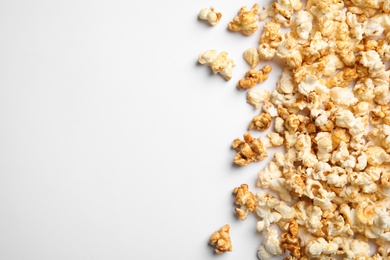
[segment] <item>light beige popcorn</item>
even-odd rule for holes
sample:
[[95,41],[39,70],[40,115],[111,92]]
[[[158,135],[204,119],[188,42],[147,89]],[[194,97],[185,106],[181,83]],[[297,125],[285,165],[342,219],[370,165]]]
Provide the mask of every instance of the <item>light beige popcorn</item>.
[[232,246],[229,232],[231,227],[227,224],[224,226],[219,230],[213,233],[209,241],[210,245],[214,246],[215,248],[215,252],[218,254],[222,254],[226,252],[231,252],[232,250]]
[[247,10],[245,6],[240,9],[237,16],[228,24],[228,29],[232,31],[242,32],[241,33],[247,36],[252,35],[258,28],[257,21],[257,17],[259,6],[257,3],[253,5],[251,10]]
[[214,74],[219,74],[225,78],[226,80],[230,80],[232,76],[232,72],[233,68],[235,65],[234,61],[231,59],[227,58],[228,53],[224,51],[218,54],[216,50],[209,50],[205,52],[200,54],[198,60],[200,64],[208,64]]
[[243,56],[245,60],[251,67],[253,69],[257,66],[260,60],[259,51],[258,53],[258,48],[250,48],[245,50]]
[[204,8],[200,11],[198,16],[200,20],[202,20],[206,21],[211,25],[217,25],[220,20],[222,16],[222,13],[219,12],[215,12],[213,7],[208,7],[210,8]]
[[268,102],[270,99],[270,93],[268,90],[264,89],[252,89],[247,92],[247,102],[252,105],[255,106],[256,110],[260,108],[260,104],[263,103]]

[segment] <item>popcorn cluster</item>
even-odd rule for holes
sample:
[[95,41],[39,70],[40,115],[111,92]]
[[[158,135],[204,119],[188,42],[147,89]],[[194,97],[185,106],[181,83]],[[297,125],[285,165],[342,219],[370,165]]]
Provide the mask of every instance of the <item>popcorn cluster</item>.
[[[250,132],[244,133],[244,140],[235,139],[231,146],[237,151],[233,162],[242,166],[265,159],[268,155],[267,149],[283,145],[284,152],[277,151],[266,167],[258,173],[257,187],[271,190],[273,194],[262,191],[253,194],[246,183],[234,189],[236,212],[241,220],[245,220],[249,214],[256,214],[259,218],[256,229],[266,235],[258,251],[258,259],[268,259],[289,253],[285,259],[337,259],[390,259],[390,93],[389,89],[390,71],[386,69],[385,62],[390,60],[390,0],[309,0],[304,4],[298,0],[278,0],[266,6],[259,13],[257,4],[249,11],[242,7],[237,17],[229,25],[229,29],[251,35],[258,29],[253,19],[265,20],[258,47],[246,50],[242,56],[251,68],[236,86],[242,90],[247,90],[247,102],[260,112],[249,124],[248,131],[263,131],[273,128],[266,136],[254,137]],[[259,63],[275,58],[280,59],[285,67],[273,91],[254,88],[257,84],[266,80],[273,67],[266,65],[260,70],[255,69]],[[371,252],[370,244],[374,245],[376,252]],[[281,27],[287,28],[287,32],[282,33]]]

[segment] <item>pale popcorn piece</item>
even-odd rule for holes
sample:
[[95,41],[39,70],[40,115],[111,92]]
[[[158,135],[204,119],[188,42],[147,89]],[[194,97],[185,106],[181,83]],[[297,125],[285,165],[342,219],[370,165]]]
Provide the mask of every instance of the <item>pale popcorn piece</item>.
[[339,246],[338,244],[330,241],[329,242],[324,239],[325,238],[320,237],[315,240],[312,241],[307,245],[305,250],[307,254],[313,257],[318,257],[322,255],[323,254],[328,255],[335,254]]
[[360,53],[361,55],[360,63],[364,66],[368,68],[369,72],[369,73],[374,74],[379,72],[383,70],[385,66],[377,52],[373,50],[369,50],[369,51],[362,52]]
[[268,156],[268,154],[266,150],[263,146],[260,139],[256,138],[253,138],[251,134],[249,133],[245,133],[244,136],[244,141],[239,139],[238,138],[233,141],[232,146],[237,152],[234,158],[234,163],[243,166],[245,166],[252,162],[256,162],[262,160]]
[[264,247],[267,252],[271,255],[274,256],[278,256],[283,254],[284,252],[283,248],[281,248],[280,242],[278,237],[278,233],[276,229],[270,229],[266,231],[266,237],[264,243]]
[[347,108],[355,105],[358,101],[358,100],[354,95],[353,91],[349,88],[335,87],[330,90],[330,93],[331,101],[335,104],[341,107]]
[[296,31],[300,40],[306,41],[309,39],[312,28],[313,17],[309,12],[305,11],[298,11],[296,15],[295,19],[293,23],[294,28],[296,28]]
[[251,67],[253,69],[257,66],[260,60],[259,51],[258,53],[258,48],[250,48],[246,50],[245,51],[243,55],[243,56],[245,60]]
[[367,163],[370,165],[374,166],[378,166],[386,162],[390,162],[390,155],[386,153],[386,152],[383,148],[376,146],[370,146],[372,147],[368,147],[366,152],[367,156]]
[[286,187],[286,180],[283,178],[282,173],[279,169],[279,167],[275,162],[271,161],[263,170],[258,173],[257,186],[266,189],[264,188],[269,188],[277,192],[281,198],[285,201],[291,201],[291,196],[288,191]]
[[271,46],[267,43],[261,43],[258,48],[259,58],[262,60],[270,60],[274,58],[276,54],[276,49],[269,47]]
[[284,141],[284,138],[279,135],[280,134],[273,132],[271,132],[267,134],[267,136],[270,140],[270,143],[274,146],[279,146],[283,145]]
[[388,31],[390,28],[390,19],[388,15],[389,14],[385,14],[381,13],[383,14],[378,14],[370,18],[367,22],[364,32],[366,36],[380,36],[384,31]]
[[299,67],[302,63],[302,56],[300,51],[300,47],[296,39],[290,36],[288,37],[287,37],[279,44],[277,48],[276,55],[277,57],[281,58],[286,65],[291,68],[295,68]]
[[289,27],[291,24],[291,19],[294,12],[294,11],[298,11],[302,9],[302,5],[301,1],[297,0],[277,0],[279,1],[275,2],[271,5],[273,11],[269,11],[268,14],[269,16],[273,17],[275,22],[277,22],[286,27]]
[[270,127],[272,118],[270,114],[265,112],[263,112],[259,115],[254,117],[253,118],[248,128],[248,130],[252,130],[255,129],[259,131],[264,131],[268,129]]
[[263,30],[260,39],[260,44],[264,44],[264,43],[268,44],[270,48],[276,48],[282,40],[281,29],[280,25],[277,23],[270,21],[266,21],[263,27]]
[[234,209],[241,220],[245,220],[250,212],[252,212],[256,209],[256,205],[255,198],[253,194],[253,193],[248,190],[248,185],[243,183],[240,187],[234,188],[233,193],[236,197],[234,201],[236,205],[237,204],[241,207]]
[[327,162],[330,159],[332,150],[332,137],[330,133],[326,132],[319,132],[315,138],[315,139],[317,143],[318,150],[317,152],[317,156],[318,160]]
[[222,254],[226,252],[230,252],[232,251],[232,247],[231,240],[229,232],[230,231],[230,227],[227,223],[219,230],[213,233],[209,241],[210,245],[211,245],[215,247],[215,252],[218,254]]
[[227,58],[228,53],[224,51],[218,54],[216,50],[209,50],[205,52],[200,54],[198,59],[200,64],[206,64],[210,67],[214,74],[219,74],[225,78],[226,80],[230,80],[232,76],[232,71],[235,64],[233,60]]
[[222,16],[222,13],[219,12],[215,12],[213,7],[208,7],[210,8],[204,8],[200,11],[198,16],[200,20],[202,20],[206,21],[211,25],[217,25],[220,20]]
[[257,84],[262,82],[268,79],[269,75],[272,70],[272,67],[268,65],[265,65],[262,69],[258,70],[251,69],[245,73],[245,78],[239,80],[237,87],[242,90],[244,90],[252,88]]
[[247,92],[247,102],[252,105],[255,106],[256,109],[259,109],[261,103],[268,102],[270,99],[270,93],[268,90],[262,89],[252,89]]
[[296,89],[293,82],[292,72],[286,67],[285,67],[282,73],[280,78],[277,82],[277,85],[276,90],[280,93],[288,94],[292,94]]
[[256,25],[259,6],[257,3],[253,5],[251,10],[247,10],[245,6],[240,9],[237,16],[228,24],[228,29],[232,31],[242,32],[241,33],[247,36],[251,35],[258,29],[258,25],[257,24]]

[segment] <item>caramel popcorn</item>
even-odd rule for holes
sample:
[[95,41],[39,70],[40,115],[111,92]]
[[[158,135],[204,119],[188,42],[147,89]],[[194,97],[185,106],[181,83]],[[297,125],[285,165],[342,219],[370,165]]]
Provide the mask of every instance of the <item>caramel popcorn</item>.
[[258,25],[256,24],[258,11],[259,7],[258,4],[254,4],[251,10],[247,10],[247,8],[242,6],[237,15],[228,25],[228,29],[232,31],[242,32],[241,33],[247,36],[251,35],[256,32],[257,28],[258,30]]
[[253,88],[255,85],[268,79],[269,74],[272,70],[272,67],[266,64],[263,68],[257,71],[253,69],[251,69],[245,74],[245,78],[242,79],[238,81],[237,87],[242,90]]
[[[232,142],[236,153],[234,163],[244,166],[252,162],[262,161],[274,147],[283,146],[283,150],[277,150],[269,162],[258,172],[256,185],[261,191],[253,195],[246,184],[234,189],[235,203],[240,206],[235,210],[242,221],[252,211],[260,218],[255,227],[258,232],[264,232],[265,237],[258,249],[258,258],[263,259],[272,259],[289,251],[290,255],[284,259],[345,259],[349,260],[366,259],[390,259],[390,71],[387,67],[390,59],[390,0],[384,0],[309,0],[304,3],[298,0],[276,0],[270,4],[266,4],[259,14],[259,20],[264,22],[258,45],[245,51],[244,58],[252,68],[238,83],[238,88],[244,90],[251,89],[247,93],[247,102],[261,112],[253,118],[247,130],[268,131],[258,138],[252,137],[250,133],[244,134],[244,140],[237,139]],[[256,84],[267,79],[272,70],[263,71],[269,64],[258,71],[254,69],[262,60],[278,60],[284,67],[274,89],[268,90],[254,88]],[[251,11],[242,10],[232,23],[241,31],[244,26],[243,18],[245,13],[252,13],[252,17],[256,17],[258,7],[257,3]],[[279,238],[275,225],[283,232]],[[252,33],[258,28],[252,24]]]
[[237,152],[234,159],[234,163],[239,164],[237,165],[245,166],[252,162],[260,161],[267,157],[269,155],[263,146],[263,145],[260,139],[256,138],[255,137],[254,139],[250,133],[245,133],[244,136],[244,140],[239,139],[235,139],[232,144],[232,146]]
[[214,246],[215,248],[215,252],[218,254],[222,254],[226,252],[231,252],[232,250],[232,246],[229,232],[230,228],[231,227],[227,224],[226,224],[219,230],[213,233],[209,241],[210,245]]
[[236,188],[233,190],[233,194],[237,196],[236,197],[234,203],[238,205],[241,207],[235,209],[237,214],[241,220],[245,220],[247,217],[248,213],[252,212],[256,209],[256,204],[254,196],[248,189],[248,185],[246,184],[242,184],[241,186]]

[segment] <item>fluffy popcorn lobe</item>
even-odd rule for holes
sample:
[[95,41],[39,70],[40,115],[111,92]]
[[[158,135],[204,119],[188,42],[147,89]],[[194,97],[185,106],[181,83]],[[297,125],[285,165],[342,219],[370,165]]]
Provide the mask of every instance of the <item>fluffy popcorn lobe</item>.
[[[236,212],[240,220],[245,220],[250,213],[258,217],[255,229],[261,233],[257,255],[259,259],[274,259],[283,255],[287,260],[300,259],[324,259],[369,260],[390,259],[390,68],[390,0],[307,0],[276,0],[269,4],[254,5],[250,11],[243,7],[228,27],[231,31],[238,31],[245,35],[257,34],[260,40],[243,52],[243,57],[251,68],[237,84],[239,91],[247,91],[245,100],[257,110],[251,117],[247,131],[242,140],[238,138],[231,143],[235,152],[234,163],[243,167],[252,163],[250,167],[258,165],[255,191],[250,191],[248,185],[244,184],[234,189]],[[226,52],[207,51],[198,58],[200,63],[209,65],[214,73],[219,73],[227,79],[231,76],[231,72],[234,62],[229,60]],[[278,76],[275,86],[266,81],[271,75]],[[261,63],[261,69],[255,69]]]

